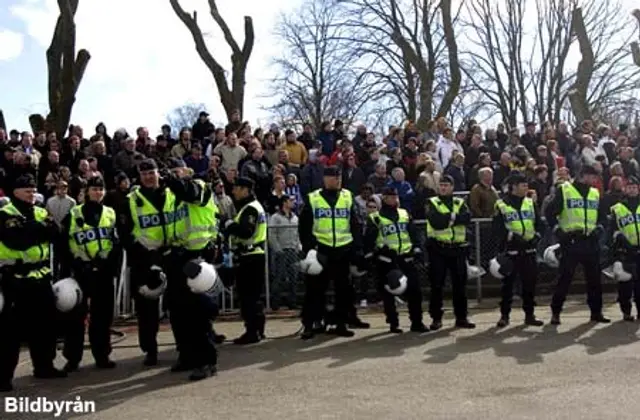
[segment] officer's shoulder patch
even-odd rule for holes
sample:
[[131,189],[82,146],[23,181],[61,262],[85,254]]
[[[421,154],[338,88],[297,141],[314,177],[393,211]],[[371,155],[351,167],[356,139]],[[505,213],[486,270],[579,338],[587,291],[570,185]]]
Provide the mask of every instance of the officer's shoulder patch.
[[19,220],[16,218],[10,218],[5,221],[5,227],[7,228],[11,228],[15,227],[19,224]]
[[253,215],[249,215],[248,218],[248,222],[252,224],[256,223],[256,217]]

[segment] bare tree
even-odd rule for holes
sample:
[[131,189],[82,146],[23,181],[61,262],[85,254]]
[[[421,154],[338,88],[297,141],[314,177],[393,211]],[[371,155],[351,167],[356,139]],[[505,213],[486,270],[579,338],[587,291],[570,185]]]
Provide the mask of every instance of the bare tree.
[[457,97],[461,83],[461,71],[458,59],[458,49],[455,34],[455,25],[459,11],[452,11],[451,0],[343,0],[339,2],[346,7],[348,19],[345,23],[353,34],[345,39],[351,41],[358,54],[362,71],[376,79],[376,86],[381,94],[389,98],[387,103],[380,106],[382,113],[400,111],[403,118],[415,121],[419,128],[426,129],[427,122],[435,117],[447,115]]
[[589,87],[593,74],[595,63],[595,59],[593,49],[585,23],[582,9],[579,7],[572,11],[572,30],[575,34],[577,38],[582,58],[578,65],[576,77],[568,96],[570,101],[573,113],[577,121],[583,121],[591,118],[592,116],[587,98]]
[[167,124],[175,130],[180,130],[186,127],[190,129],[197,120],[198,120],[200,112],[207,111],[206,105],[203,103],[195,104],[197,103],[188,103],[175,108],[166,116]]
[[[640,67],[640,47],[639,42],[635,41],[631,44],[632,54],[633,58],[636,65]],[[638,23],[638,28],[640,28],[640,9],[637,9],[632,12],[633,16],[637,19]]]
[[74,19],[78,6],[79,0],[57,0],[60,13],[57,21],[51,43],[46,52],[48,76],[48,92],[49,112],[46,118],[38,114],[30,115],[29,120],[33,131],[55,131],[59,138],[63,138],[69,125],[72,111],[78,89],[91,56],[88,51],[84,49],[79,50],[76,56],[76,27]]
[[225,40],[232,51],[231,60],[231,89],[228,83],[225,70],[222,66],[213,56],[206,45],[202,31],[197,22],[197,11],[190,14],[184,11],[177,0],[169,0],[174,11],[190,32],[195,43],[196,51],[213,76],[219,93],[221,102],[230,121],[234,111],[238,110],[241,116],[243,112],[247,65],[253,49],[255,36],[252,19],[249,15],[244,17],[244,45],[240,47],[223,17],[220,14],[215,0],[208,0],[209,7],[211,16],[223,33]]
[[282,56],[275,59],[274,64],[277,70],[277,75],[270,83],[270,97],[276,97],[277,101],[268,108],[285,125],[300,125],[308,122],[319,130],[323,121],[339,118],[348,124],[359,116],[360,112],[375,98],[369,88],[367,75],[356,71],[352,64],[358,59],[343,39],[348,29],[338,21],[339,10],[333,7],[333,0],[307,0],[299,9],[280,17],[275,33],[282,48]]

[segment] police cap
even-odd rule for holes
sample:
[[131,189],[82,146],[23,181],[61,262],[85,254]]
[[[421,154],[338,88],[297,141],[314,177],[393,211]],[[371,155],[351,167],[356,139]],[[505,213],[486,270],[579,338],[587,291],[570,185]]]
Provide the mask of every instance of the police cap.
[[21,176],[17,178],[14,184],[14,189],[29,188],[37,188],[37,184],[35,179],[32,175],[28,174]]
[[514,172],[507,178],[508,185],[512,185],[511,186],[523,183],[528,183],[526,176],[520,172]]
[[341,175],[341,171],[339,167],[335,166],[329,166],[324,169],[323,176],[328,177],[334,177],[339,176]]
[[441,184],[449,184],[454,185],[454,181],[452,177],[449,175],[442,175],[439,182]]
[[170,169],[179,168],[186,168],[186,164],[183,159],[177,158],[170,158],[167,163],[167,167]]
[[381,194],[384,196],[397,196],[398,194],[398,192],[396,188],[390,187],[386,187],[382,189]]
[[138,167],[139,172],[154,170],[158,170],[158,166],[155,160],[149,158],[141,161]]
[[103,178],[100,176],[95,176],[93,177],[92,177],[87,180],[86,187],[87,189],[93,187],[102,188],[106,187]]
[[245,177],[239,177],[234,184],[234,186],[247,188],[251,190],[253,190],[255,183],[252,179]]
[[592,166],[590,165],[587,165],[583,166],[580,172],[581,177],[582,176],[591,175],[599,175],[598,171]]

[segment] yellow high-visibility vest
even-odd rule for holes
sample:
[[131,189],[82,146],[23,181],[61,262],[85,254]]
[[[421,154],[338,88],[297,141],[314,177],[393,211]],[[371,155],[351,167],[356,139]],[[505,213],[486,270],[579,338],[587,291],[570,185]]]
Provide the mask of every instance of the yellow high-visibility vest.
[[83,220],[82,211],[83,205],[75,206],[71,211],[71,220],[69,234],[69,245],[71,253],[76,257],[84,261],[90,261],[98,258],[107,259],[113,247],[113,243],[115,236],[115,231],[116,215],[114,209],[103,205],[101,216],[97,228],[86,223],[78,223]]
[[617,228],[617,232],[622,233],[632,246],[636,247],[640,246],[640,207],[639,205],[634,214],[624,203],[618,203],[611,207],[611,211],[614,215]]
[[525,197],[523,200],[520,210],[508,205],[502,200],[497,200],[495,207],[502,215],[506,229],[514,234],[519,236],[528,241],[533,239],[535,236],[535,206],[531,198]]
[[589,235],[596,229],[597,223],[600,194],[596,188],[591,187],[585,200],[577,189],[572,184],[567,182],[560,186],[563,196],[563,208],[558,218],[559,228],[563,231],[568,233],[573,232],[580,232]]
[[353,200],[351,192],[347,190],[341,189],[335,207],[331,207],[320,193],[322,190],[317,190],[309,194],[309,203],[312,209],[313,217],[313,223],[312,232],[318,243],[328,247],[334,248],[341,247],[348,245],[353,241],[353,237],[351,233],[351,211]]
[[[467,242],[466,235],[466,226],[462,225],[455,225],[451,227],[440,230],[435,230],[427,220],[426,226],[427,238],[431,238],[443,243],[462,244]],[[430,201],[435,209],[442,214],[451,214],[452,212],[457,215],[465,202],[461,199],[456,197],[453,198],[453,211],[450,211],[446,204],[441,201],[439,197],[432,197]]]
[[247,239],[243,239],[235,237],[231,237],[231,245],[232,249],[238,249],[238,247],[242,247],[247,251],[243,251],[243,255],[261,254],[265,253],[264,247],[267,239],[267,222],[266,213],[262,205],[257,200],[253,200],[245,205],[238,213],[233,220],[238,224],[245,210],[249,208],[254,208],[258,213],[258,218],[256,222],[256,227],[253,235]]
[[398,220],[394,222],[393,220],[383,217],[377,211],[369,215],[378,228],[378,234],[375,246],[379,249],[387,246],[390,250],[394,251],[399,255],[408,254],[412,248],[412,243],[409,235],[408,228],[410,219],[407,211],[403,209],[398,209]]

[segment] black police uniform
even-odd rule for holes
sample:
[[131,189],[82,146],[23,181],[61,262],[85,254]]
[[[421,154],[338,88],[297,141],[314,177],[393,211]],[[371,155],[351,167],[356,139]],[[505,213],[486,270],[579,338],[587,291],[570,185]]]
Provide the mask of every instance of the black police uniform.
[[[67,360],[66,371],[71,372],[77,369],[81,361],[84,349],[85,321],[88,313],[90,317],[90,322],[88,330],[91,349],[97,368],[115,368],[115,363],[108,358],[112,351],[110,331],[113,319],[114,297],[114,279],[117,275],[120,267],[118,263],[121,250],[114,234],[112,233],[113,248],[106,258],[97,257],[90,261],[84,261],[72,255],[69,245],[70,231],[72,214],[70,213],[62,222],[62,234],[59,240],[59,247],[62,252],[62,265],[61,272],[64,277],[71,276],[77,281],[83,292],[83,302],[68,313],[64,315],[64,346],[63,355]],[[104,207],[101,203],[87,200],[83,205],[81,218],[76,219],[75,223],[80,226],[87,225],[98,228]],[[87,188],[94,186],[104,187],[104,182],[100,178],[88,180]]]
[[[468,321],[468,305],[466,291],[468,277],[467,272],[468,243],[460,244],[449,244],[441,243],[431,238],[427,238],[427,246],[429,261],[429,275],[431,286],[431,292],[429,308],[429,312],[433,321],[430,328],[436,330],[442,327],[443,308],[443,291],[447,273],[450,273],[452,285],[454,314],[456,318],[456,326],[463,328],[475,328],[475,324]],[[441,230],[448,228],[451,220],[451,214],[453,210],[454,196],[437,196],[445,206],[449,209],[449,213],[440,213],[429,200],[427,205],[426,218],[434,230]],[[452,227],[462,225],[468,227],[471,222],[471,214],[465,202],[456,216]],[[447,182],[453,184],[451,176],[444,175],[439,182]]]
[[[39,378],[53,378],[66,376],[65,372],[54,368],[53,361],[56,356],[56,328],[55,321],[57,314],[52,286],[52,277],[50,273],[39,279],[29,278],[21,278],[33,270],[48,267],[49,261],[39,264],[23,264],[19,262],[14,265],[1,267],[1,285],[5,300],[3,309],[0,315],[0,393],[12,390],[11,382],[18,362],[21,342],[26,341],[29,348],[35,376]],[[33,204],[21,201],[12,197],[12,203],[19,211],[22,217],[11,216],[4,212],[0,212],[0,237],[5,245],[14,250],[25,250],[46,242],[54,242],[59,229],[51,219],[42,224],[35,221]],[[31,176],[22,176],[15,181],[14,188],[36,188],[35,179]]]
[[[127,256],[130,267],[131,289],[138,318],[138,335],[140,348],[146,355],[144,364],[148,366],[156,365],[158,348],[157,341],[157,335],[159,327],[159,301],[146,298],[139,293],[139,288],[149,282],[150,268],[155,265],[162,267],[165,273],[170,273],[173,269],[170,255],[172,238],[164,238],[165,246],[155,250],[148,250],[134,240],[132,235],[133,227],[133,216],[127,206],[127,210],[123,212],[119,221],[118,230],[121,241],[127,252]],[[197,184],[183,181],[168,174],[164,174],[160,187],[156,189],[140,186],[139,191],[160,213],[164,207],[167,186],[173,192],[177,201],[196,202],[201,199],[200,190]],[[139,171],[158,169],[155,161],[149,159],[140,163]],[[160,223],[165,225],[165,218],[160,217]]]
[[[387,274],[394,269],[399,269],[407,278],[407,288],[405,294],[407,300],[412,332],[427,332],[428,328],[423,324],[422,295],[419,276],[415,264],[424,257],[422,251],[418,246],[419,242],[419,236],[412,219],[410,219],[407,228],[412,244],[410,253],[400,254],[386,246],[382,248],[377,248],[377,240],[379,233],[379,222],[369,217],[366,224],[364,240],[365,259],[375,259],[375,265],[378,290],[382,298],[387,322],[390,326],[390,331],[394,333],[401,333],[394,295],[385,289],[387,282]],[[399,218],[398,209],[383,203],[378,215],[397,223]],[[397,195],[396,191],[392,189],[386,189],[382,195]]]
[[[245,324],[245,333],[234,340],[235,344],[244,345],[258,342],[265,337],[265,326],[266,320],[262,298],[264,290],[266,270],[265,254],[244,254],[241,248],[233,251],[236,287],[240,304],[240,312]],[[259,214],[255,208],[248,206],[242,213],[238,221],[229,223],[224,232],[226,239],[231,236],[243,240],[248,240],[254,235],[259,221]],[[251,191],[249,196],[233,203],[238,212],[248,204],[257,199]],[[253,190],[254,182],[247,178],[239,178],[234,185]],[[253,244],[265,250],[266,243]]]
[[[565,233],[558,229],[555,236],[560,244],[561,253],[558,283],[551,304],[552,315],[551,324],[556,325],[560,324],[560,315],[578,264],[583,265],[587,286],[587,302],[591,312],[591,321],[607,323],[611,321],[602,315],[603,304],[601,278],[599,236],[604,233],[603,225],[606,221],[607,212],[599,206],[598,217],[598,226],[589,236],[578,233]],[[549,227],[553,230],[558,224],[558,218],[565,206],[563,192],[559,187],[545,212],[546,220]],[[579,181],[571,183],[585,200],[588,196],[591,186]],[[594,168],[586,166],[582,170],[582,174],[597,174]]]
[[[309,202],[309,196],[306,196],[304,205],[299,220],[299,234],[304,254],[313,249],[317,249],[318,255],[326,259],[321,273],[317,276],[307,276],[305,283],[305,293],[303,307],[301,314],[304,331],[302,335],[303,340],[313,338],[315,332],[323,330],[322,322],[326,315],[326,292],[330,281],[334,283],[335,297],[335,303],[331,322],[337,327],[331,333],[350,338],[354,333],[346,328],[349,321],[349,315],[354,313],[353,306],[354,293],[350,278],[350,266],[352,262],[358,262],[363,260],[361,226],[357,217],[358,212],[354,200],[350,212],[350,232],[353,239],[352,243],[345,246],[333,248],[318,244],[313,233],[314,216],[312,208]],[[332,190],[323,188],[320,193],[330,207],[334,208],[339,198],[340,190]],[[329,167],[324,170],[324,176],[339,176],[340,172],[337,168]]]
[[[512,307],[514,282],[519,276],[522,286],[522,308],[525,314],[525,324],[535,326],[542,326],[543,322],[535,318],[534,311],[535,302],[534,301],[536,284],[538,273],[536,256],[537,246],[543,226],[537,210],[535,208],[533,218],[534,227],[536,234],[532,240],[526,240],[522,237],[510,232],[506,226],[503,212],[497,211],[493,219],[493,237],[499,240],[499,252],[504,253],[506,257],[510,259],[513,265],[513,271],[502,279],[500,310],[501,316],[498,326],[503,327],[509,324],[509,318]],[[502,198],[506,205],[518,211],[521,220],[532,216],[522,214],[522,204],[525,198],[509,193]],[[510,186],[528,182],[524,175],[512,175],[508,181]]]

